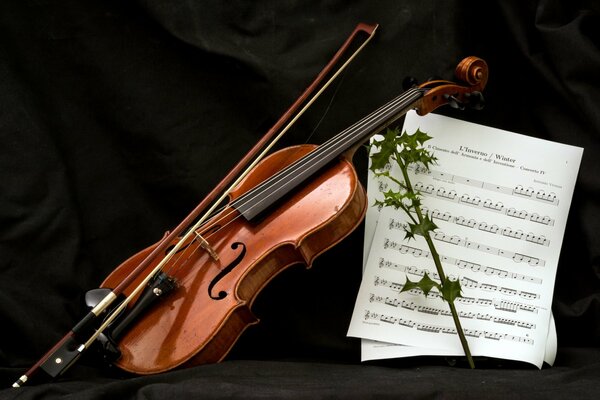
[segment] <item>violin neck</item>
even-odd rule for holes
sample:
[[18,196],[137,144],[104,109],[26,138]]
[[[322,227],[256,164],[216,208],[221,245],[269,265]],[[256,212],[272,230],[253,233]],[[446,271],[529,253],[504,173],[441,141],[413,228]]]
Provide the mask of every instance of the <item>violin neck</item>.
[[414,88],[408,90],[333,137],[308,154],[263,182],[230,204],[249,221],[292,190],[304,182],[332,161],[354,146],[363,143],[370,137],[385,128],[408,112],[424,93],[422,89]]

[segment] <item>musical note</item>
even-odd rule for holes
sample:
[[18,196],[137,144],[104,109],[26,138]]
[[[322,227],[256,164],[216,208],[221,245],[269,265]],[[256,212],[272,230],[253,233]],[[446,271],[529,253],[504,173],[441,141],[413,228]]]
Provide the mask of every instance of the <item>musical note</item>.
[[417,311],[433,315],[438,315],[440,314],[442,310],[433,307],[429,307],[420,305],[420,306],[417,307]]
[[457,194],[454,190],[451,190],[447,191],[443,188],[439,188],[436,192],[436,194],[439,198],[440,197],[448,199],[453,200],[456,198]]
[[[496,310],[508,312],[512,314],[515,314],[519,311],[538,313],[539,307],[535,305],[528,304],[502,299],[494,299],[467,297],[463,296],[456,299],[456,301],[462,304],[468,305],[489,306],[493,306]],[[479,283],[470,279],[469,288],[480,287]],[[511,294],[516,295],[518,291],[511,291]],[[468,278],[461,278],[461,283],[464,286],[463,280]],[[496,291],[500,290],[497,286],[495,290]]]
[[542,200],[553,204],[557,204],[557,197],[555,193],[551,192],[547,194],[542,190],[538,190],[536,193],[536,199]]
[[[515,315],[519,310],[530,312],[537,313],[539,308],[538,306],[498,299],[487,299],[468,297],[457,297],[456,302],[466,305],[488,306],[493,305],[496,310],[505,311]],[[368,301],[384,304],[393,307],[401,307],[408,310],[415,311],[431,315],[451,316],[451,312],[447,309],[442,309],[430,306],[418,305],[413,301],[409,301],[404,299],[400,300],[396,297],[382,296],[371,293]],[[524,321],[505,318],[490,315],[489,313],[485,313],[461,311],[459,317],[489,321],[522,327],[529,329],[535,329],[535,324]]]
[[530,214],[524,210],[517,210],[514,208],[510,208],[506,210],[506,215],[516,218],[520,219],[524,219],[531,218]]
[[[453,223],[470,228],[475,228],[481,231],[493,234],[497,234],[514,239],[527,241],[528,242],[545,246],[549,246],[551,241],[542,235],[537,235],[532,232],[525,234],[520,230],[515,230],[510,227],[501,228],[495,224],[489,224],[484,221],[479,222],[474,219],[467,219],[462,216],[453,217],[450,213],[445,211],[443,212],[436,209],[430,212],[430,218]],[[394,218],[390,218],[388,226],[390,230],[395,229],[402,230],[406,230],[409,226],[404,222]],[[429,212],[426,208],[422,207],[424,213]]]
[[[516,273],[493,267],[471,262],[439,254],[441,262],[451,263],[462,269],[469,269],[474,272],[483,272],[488,275],[495,275],[502,278],[506,278],[529,282],[538,284],[542,284],[542,279],[535,277]],[[383,247],[386,249],[390,248],[398,251],[402,254],[408,254],[416,257],[431,258],[431,253],[425,250],[424,250],[399,243],[388,238],[385,238]]]
[[[482,282],[466,277],[459,278],[462,288],[465,289],[481,289],[490,292],[498,292],[510,296],[519,296],[528,299],[539,299],[540,295],[532,292],[520,291],[510,288]],[[379,264],[380,268],[387,268],[409,273],[419,276],[423,276],[426,270],[411,266],[407,266],[399,264],[380,258]],[[503,300],[494,303],[495,309],[510,311],[518,309],[537,313],[537,307],[521,303],[512,302],[512,301]],[[466,297],[460,297],[455,300],[464,304],[473,303],[484,306],[490,305],[492,301],[489,299],[477,299]],[[404,284],[389,282],[376,277],[374,286],[380,286],[379,285],[388,287],[392,290],[400,292]],[[439,275],[435,272],[429,272],[430,277],[439,281]],[[429,296],[434,297],[439,296],[435,291],[431,291]],[[412,289],[412,294],[417,294],[421,293],[419,289]],[[515,279],[522,280],[518,275]],[[541,284],[541,280],[534,282]],[[463,262],[466,267],[469,264]]]
[[423,183],[419,182],[417,182],[414,186],[415,191],[422,192],[420,193],[432,194],[435,192],[435,188],[433,185],[429,184],[425,186]]
[[439,333],[442,329],[442,327],[434,325],[418,323],[416,326],[417,326],[417,330],[429,332],[434,333]]
[[477,338],[481,337],[484,333],[484,331],[473,329],[463,329],[464,332],[466,336]]
[[[506,287],[499,287],[499,286],[483,282],[480,282],[473,279],[467,278],[460,278],[461,285],[465,288],[480,289],[488,291],[495,291],[500,293],[504,295],[513,296],[518,296],[529,299],[536,299],[540,298],[540,295],[535,293],[519,291],[518,290]],[[462,298],[458,298],[457,301],[462,302]]]
[[511,319],[495,317],[494,316],[493,321],[500,324],[510,325],[512,326],[516,325],[517,321]]
[[501,233],[505,236],[517,239],[522,239],[524,234],[523,233],[521,230],[514,230],[510,228],[507,227],[507,228],[502,229]]
[[[438,230],[433,233],[432,238],[436,240],[455,245],[466,247],[466,248],[500,256],[511,259],[516,263],[524,262],[532,266],[545,266],[545,260],[530,256],[501,249],[471,241],[466,238],[463,239],[456,235],[447,235],[441,231]],[[520,239],[524,236],[521,231],[513,231],[508,228],[504,228],[502,233],[503,235]]]
[[481,222],[477,225],[477,229],[481,230],[486,232],[495,234],[499,232],[500,228],[496,225],[495,224],[491,225],[489,225],[485,222]]
[[[456,329],[449,326],[434,324],[418,322],[408,319],[395,317],[391,315],[373,312],[369,310],[364,310],[364,321],[368,321],[373,320],[382,322],[387,324],[398,325],[411,329],[415,328],[420,331],[436,334],[441,333],[452,334],[456,334]],[[507,340],[527,344],[534,344],[533,339],[516,335],[476,329],[463,329],[464,335],[476,338],[484,338],[496,340]],[[523,322],[521,327],[529,329],[535,328],[535,325]],[[515,321],[505,320],[512,325],[517,325],[520,321]],[[499,320],[493,322],[501,322]],[[484,316],[482,319],[486,319]]]
[[514,254],[512,258],[516,262],[525,262],[533,266],[539,265],[541,266],[545,265],[545,261],[535,257],[533,257],[518,253],[512,253]]
[[449,221],[452,215],[446,212],[442,213],[437,210],[435,210],[431,212],[431,218],[440,219],[440,220]]
[[475,206],[479,206],[481,203],[481,199],[477,196],[472,196],[465,194],[463,194],[459,199],[460,202]]
[[512,313],[516,313],[519,307],[518,303],[514,302],[510,302],[503,300],[499,302],[494,304],[495,308],[499,310],[507,311]]
[[498,286],[496,285],[484,283],[483,282],[480,286],[480,287],[482,290],[491,291],[496,291],[498,290]]
[[536,213],[534,213],[529,216],[530,221],[546,225],[554,225],[554,220],[553,220],[548,216],[541,216]]
[[382,279],[377,276],[376,276],[374,280],[374,286],[382,286],[387,287],[395,291],[400,291],[403,287],[404,285],[399,283],[393,282],[387,281],[389,280]]
[[395,307],[397,307],[402,303],[396,298],[391,298],[388,296],[385,297],[376,295],[372,293],[370,295],[369,301],[372,302],[377,302],[381,303]]
[[549,246],[550,242],[549,240],[542,235],[536,235],[530,232],[525,236],[525,240],[532,243],[539,244],[545,246]]
[[484,189],[508,195],[512,195],[523,198],[541,201],[552,204],[558,205],[559,201],[557,195],[553,192],[546,194],[544,190],[540,189],[534,189],[530,187],[525,188],[521,185],[517,185],[512,188],[465,177],[450,174],[430,169],[426,169],[422,167],[417,167],[409,166],[408,169],[413,171],[416,177],[419,174],[433,177],[435,179],[450,183],[456,183]]
[[522,298],[532,299],[539,298],[539,295],[535,293],[522,291],[520,293],[519,291],[519,296],[524,297]]
[[457,217],[454,220],[456,224],[457,224],[471,228],[473,228],[477,225],[477,221],[473,219],[467,219],[461,216]]
[[473,319],[478,314],[476,313],[463,311],[459,311],[459,316],[460,318]]
[[488,306],[492,304],[494,302],[490,299],[477,299],[475,302],[476,305],[483,306]]
[[411,328],[415,326],[415,322],[408,320],[403,319],[399,319],[398,322],[399,325]]
[[500,212],[504,209],[504,205],[500,202],[493,202],[492,200],[486,199],[483,204],[483,207],[496,211]]
[[453,191],[448,191],[444,188],[437,188],[431,184],[426,185],[421,182],[417,182],[414,186],[415,190],[419,191],[423,195],[435,196],[442,199],[467,205],[492,212],[504,214],[511,217],[524,220],[528,220],[549,226],[553,226],[555,222],[550,216],[541,216],[535,212],[531,213],[525,210],[518,210],[513,207],[505,207],[502,202],[489,199],[483,201],[478,196],[465,193],[459,196]]
[[484,336],[486,339],[490,339],[499,341],[503,336],[504,335],[500,333],[490,332],[486,332],[488,331],[484,332]]
[[535,191],[530,187],[529,187],[526,189],[524,189],[522,185],[518,185],[514,188],[513,192],[514,194],[527,197],[531,197]]
[[377,320],[389,324],[398,324],[410,328],[414,327],[416,324],[414,321],[408,320],[402,318],[398,318],[390,315],[382,314],[373,312],[369,310],[365,310],[364,317],[365,321],[373,320]]
[[[409,319],[396,317],[391,315],[373,312],[369,310],[364,310],[364,321],[367,323],[372,320],[381,322],[392,325],[399,325],[408,329],[412,329],[416,328],[419,331],[435,334],[442,333],[456,335],[456,328],[450,326],[418,322]],[[534,340],[528,337],[511,334],[478,329],[469,329],[463,329],[464,335],[474,338],[484,338],[498,341],[502,340],[506,340],[529,345],[534,345]],[[498,323],[502,323],[528,329],[535,329],[535,324],[521,321],[497,318],[493,318],[485,314],[477,314],[475,317],[481,320],[492,320]]]

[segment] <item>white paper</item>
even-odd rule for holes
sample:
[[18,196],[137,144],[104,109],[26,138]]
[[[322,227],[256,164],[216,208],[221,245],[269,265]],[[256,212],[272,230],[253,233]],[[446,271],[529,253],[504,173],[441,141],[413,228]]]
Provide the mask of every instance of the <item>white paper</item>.
[[[447,275],[461,280],[464,297],[455,301],[473,355],[477,355],[525,361],[541,367],[544,360],[552,364],[556,350],[556,341],[551,309],[554,281],[569,208],[583,149],[542,140],[432,114],[422,118],[412,112],[407,115],[403,130],[412,133],[418,128],[434,138],[425,144],[439,160],[429,171],[411,171],[411,182],[421,191],[423,206],[430,212],[439,228],[435,231],[434,242]],[[362,281],[348,335],[363,338],[363,360],[418,355],[464,355],[447,305],[434,292],[427,298],[421,293],[399,292],[407,277],[413,281],[419,280],[425,271],[432,277],[438,277],[431,255],[423,238],[405,242],[402,225],[407,219],[401,210],[369,208],[366,225],[365,248],[369,249]],[[387,181],[372,180],[368,187],[371,205],[379,195],[379,186],[392,185]],[[393,166],[392,174],[399,173]]]

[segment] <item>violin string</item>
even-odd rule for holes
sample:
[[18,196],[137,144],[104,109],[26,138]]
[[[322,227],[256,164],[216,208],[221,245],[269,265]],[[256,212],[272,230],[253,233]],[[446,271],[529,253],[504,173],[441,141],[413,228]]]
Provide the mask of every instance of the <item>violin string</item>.
[[[184,246],[179,252],[180,253],[176,258],[172,258],[168,260],[166,265],[162,268],[163,272],[171,277],[175,277],[178,271],[182,269],[189,262],[191,258],[191,253],[187,258],[182,261],[181,260],[189,246],[194,245],[192,244],[196,241],[192,241],[188,246]],[[200,245],[199,242],[196,249],[194,249],[192,253],[195,253]]]
[[[314,163],[318,160],[337,151],[338,146],[344,142],[354,144],[356,140],[365,134],[365,126],[375,122],[380,123],[380,119],[382,115],[389,114],[390,111],[406,107],[397,107],[405,104],[407,99],[416,100],[422,93],[418,90],[409,90],[404,93],[353,125],[338,134],[314,150],[290,165],[283,170],[267,179],[251,190],[232,202],[233,208],[241,208],[247,205],[258,204],[268,200],[269,195],[264,197],[265,187],[278,185],[283,181],[289,182],[294,179],[294,175],[299,171]],[[232,214],[226,214],[221,217],[226,218]],[[210,223],[211,219],[205,222]],[[227,208],[228,204],[222,208]]]
[[[201,244],[198,239],[195,235],[191,242],[181,250],[181,254],[175,259],[172,258],[166,262],[172,265],[163,267],[162,271],[170,276],[175,278],[177,273],[185,266],[196,252],[201,248]],[[223,206],[219,211],[216,211],[214,215],[208,218],[196,231],[211,224],[212,220],[219,216],[222,211],[227,207]],[[191,251],[189,253],[186,259],[181,263],[179,261],[189,247],[195,245],[195,248]],[[206,238],[210,238],[218,229],[206,236]],[[213,222],[218,222],[219,220]]]
[[[354,143],[357,137],[364,135],[364,127],[380,118],[382,114],[385,114],[392,110],[399,108],[398,105],[413,97],[421,92],[417,90],[409,90],[383,106],[377,110],[345,130],[341,132],[308,154],[278,173],[272,176],[251,190],[232,202],[232,208],[241,208],[246,205],[259,204],[267,200],[270,195],[260,197],[265,190],[265,186],[273,186],[278,184],[282,181],[289,181],[294,179],[293,175],[304,168],[309,164],[315,164],[315,159],[319,159],[324,157],[322,153],[329,154],[341,143],[346,142]],[[232,214],[225,214],[223,218],[229,217]]]
[[[267,153],[272,147],[295,122],[314,102],[320,95],[350,63],[370,41],[373,38],[376,28],[370,31],[368,37],[346,60],[342,65],[317,92],[291,120],[271,142],[239,177],[234,182],[223,194],[221,198],[192,226],[192,230],[197,231],[204,222],[205,218],[213,213],[217,207],[219,202],[225,199],[228,194],[239,184],[246,175]],[[173,257],[170,251],[155,268],[152,275],[161,270],[166,263]],[[192,231],[188,230],[186,234],[182,236],[184,239],[190,235]],[[176,250],[181,246],[177,243],[172,251]]]
[[[248,204],[264,202],[269,197],[268,195],[261,199],[260,196],[266,191],[265,187],[280,185],[282,181],[290,182],[295,179],[292,175],[312,164],[317,160],[325,158],[331,155],[335,155],[336,151],[340,153],[346,150],[341,151],[337,149],[339,145],[344,143],[352,145],[361,137],[365,134],[365,127],[371,125],[375,122],[380,123],[381,116],[389,114],[390,111],[406,107],[397,107],[410,99],[420,97],[421,92],[417,90],[409,90],[383,106],[374,112],[338,134],[305,156],[278,173],[272,176],[253,189],[242,196],[231,204],[236,208],[240,208]],[[419,93],[418,97],[414,95]]]
[[329,112],[336,97],[340,89],[344,82],[346,74],[342,74],[338,83],[336,84],[334,92],[331,96],[326,108],[310,133],[304,142],[304,144],[308,144],[311,139],[322,123]]
[[[351,126],[336,135],[317,148],[283,170],[263,182],[234,201],[240,208],[245,205],[255,206],[268,200],[272,193],[262,195],[265,191],[265,187],[274,186],[285,180],[287,185],[298,176],[297,172],[316,162],[316,161],[332,154],[339,145],[356,143],[357,139],[365,135],[365,128],[374,122],[381,123],[380,119],[391,111],[406,108],[407,99],[413,101],[420,97],[421,91],[417,89],[410,89]],[[188,252],[186,247],[177,258],[169,261],[170,266],[162,269],[167,273],[174,275],[178,273],[201,248],[200,244],[196,237],[188,246],[196,244],[194,249]],[[224,215],[220,215],[229,205],[225,205],[216,212],[214,216],[205,221],[197,230],[201,229],[210,224],[229,218],[235,212],[235,207]],[[221,226],[220,230],[244,215],[240,214]],[[183,263],[178,263],[186,252],[189,253]],[[206,239],[210,239],[217,231],[207,234]],[[214,217],[219,217],[215,222]]]

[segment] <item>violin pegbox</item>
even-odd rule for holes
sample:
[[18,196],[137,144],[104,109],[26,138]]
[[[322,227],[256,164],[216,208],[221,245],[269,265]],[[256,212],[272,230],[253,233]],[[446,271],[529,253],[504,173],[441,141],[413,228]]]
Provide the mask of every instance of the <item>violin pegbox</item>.
[[459,83],[440,79],[430,80],[418,86],[418,90],[423,91],[423,97],[416,105],[415,109],[419,115],[424,115],[447,103],[451,108],[464,109],[467,107],[478,110],[484,107],[484,99],[481,92],[484,88],[487,82],[489,73],[487,64],[483,59],[471,56],[464,59],[458,64],[455,70],[455,75]]

